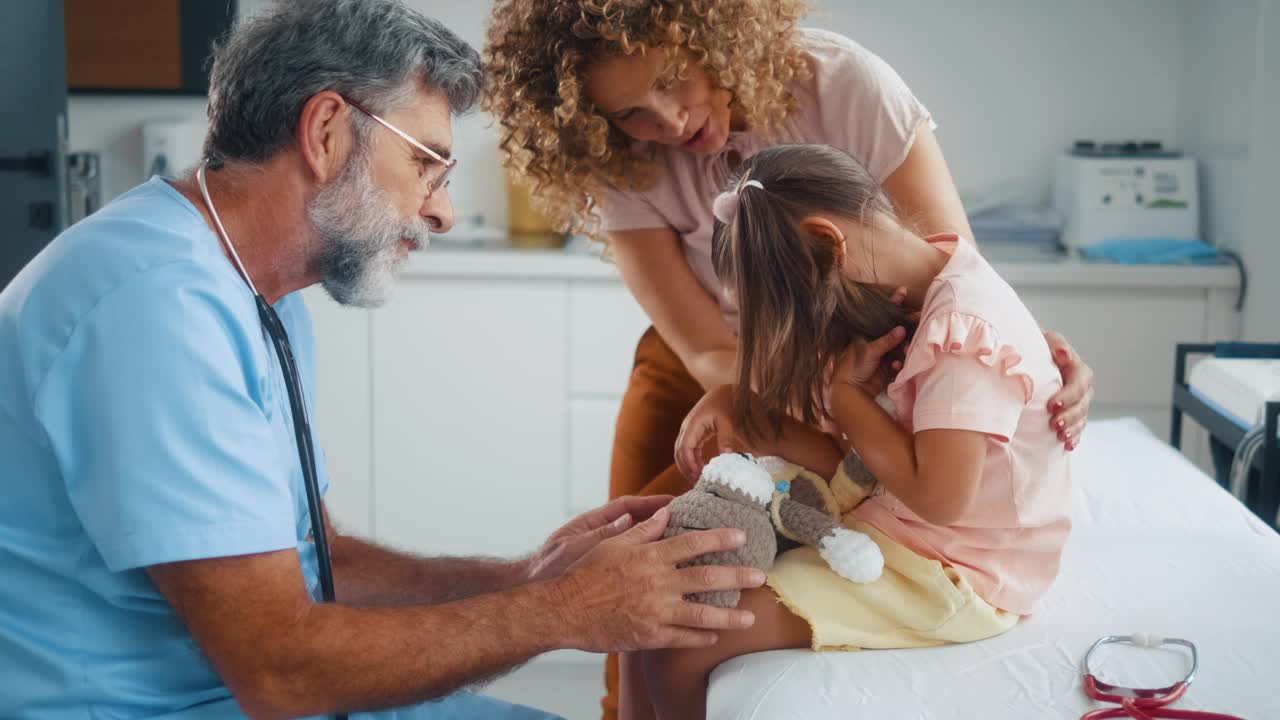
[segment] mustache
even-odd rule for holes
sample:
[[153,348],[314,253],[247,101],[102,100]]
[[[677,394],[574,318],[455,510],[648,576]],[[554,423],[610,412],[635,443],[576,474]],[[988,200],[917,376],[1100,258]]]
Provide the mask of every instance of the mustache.
[[426,249],[430,243],[431,234],[428,224],[423,220],[405,222],[402,229],[402,237],[415,243],[419,249]]

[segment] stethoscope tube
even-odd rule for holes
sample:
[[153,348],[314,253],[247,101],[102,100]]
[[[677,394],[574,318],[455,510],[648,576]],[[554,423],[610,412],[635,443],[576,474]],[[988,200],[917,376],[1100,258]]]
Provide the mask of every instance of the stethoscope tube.
[[290,404],[299,459],[302,470],[312,530],[312,539],[316,550],[319,581],[323,602],[333,602],[336,597],[332,573],[332,563],[328,545],[327,530],[322,510],[312,437],[304,400],[301,394],[301,381],[285,328],[276,313],[261,295],[254,295],[260,317],[273,344],[284,374],[286,390]]
[[[204,202],[209,211],[220,238],[227,248],[239,273],[253,295],[260,319],[279,359],[289,402],[311,525],[311,536],[317,555],[317,571],[323,602],[333,602],[336,596],[333,578],[332,563],[319,490],[314,448],[304,399],[301,390],[301,381],[286,330],[278,315],[257,289],[248,275],[224,227],[209,195],[205,175],[207,162],[202,162],[197,170],[196,178]],[[336,720],[348,720],[345,712],[335,715]]]

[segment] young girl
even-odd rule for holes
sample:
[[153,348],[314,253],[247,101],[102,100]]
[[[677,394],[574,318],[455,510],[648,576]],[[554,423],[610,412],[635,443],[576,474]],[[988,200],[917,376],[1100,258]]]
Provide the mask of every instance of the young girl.
[[[1070,485],[1067,453],[1049,422],[1047,399],[1061,388],[1061,378],[1042,333],[1026,307],[967,239],[952,235],[920,237],[901,221],[866,170],[850,156],[825,145],[771,147],[745,161],[729,189],[716,200],[715,269],[740,307],[738,383],[710,392],[687,418],[677,450],[682,465],[697,473],[701,444],[715,434],[721,449],[742,444],[760,454],[777,454],[833,478],[845,450],[855,452],[880,485],[844,516],[845,525],[872,535],[884,554],[885,572],[877,581],[857,585],[838,576],[808,547],[780,556],[765,588],[745,593],[741,604],[758,618],[751,630],[725,633],[712,649],[650,652],[641,661],[657,715],[666,718],[702,718],[708,674],[721,661],[743,653],[786,647],[833,649],[917,647],[979,640],[1005,632],[1030,611],[1055,577],[1070,525]],[[899,370],[887,389],[888,411],[877,402],[888,370]],[[914,336],[897,362],[891,352],[907,338],[906,325],[915,325]],[[901,307],[889,295],[896,287],[907,291]],[[811,428],[823,422],[829,436]]]

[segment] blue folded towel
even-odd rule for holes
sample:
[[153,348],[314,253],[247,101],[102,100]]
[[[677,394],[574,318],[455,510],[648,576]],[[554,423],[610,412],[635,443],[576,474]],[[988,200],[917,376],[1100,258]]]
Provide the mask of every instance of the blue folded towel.
[[1211,264],[1219,262],[1218,250],[1203,241],[1160,237],[1142,238],[1109,239],[1092,246],[1082,248],[1082,253],[1087,260],[1105,260],[1121,264]]

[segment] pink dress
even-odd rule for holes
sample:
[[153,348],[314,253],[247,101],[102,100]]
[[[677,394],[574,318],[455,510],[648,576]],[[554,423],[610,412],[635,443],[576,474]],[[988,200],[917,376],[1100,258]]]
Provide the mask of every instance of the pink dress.
[[912,434],[929,429],[959,429],[986,433],[988,442],[983,474],[974,503],[959,520],[948,526],[927,524],[888,491],[869,498],[853,514],[919,555],[952,565],[984,600],[1001,609],[1027,615],[1057,575],[1061,554],[1070,530],[1071,485],[1068,453],[1049,424],[1048,400],[1063,384],[1040,327],[1015,293],[969,242],[962,242],[953,234],[928,239],[952,256],[926,293],[919,329],[906,352],[903,369],[887,391],[901,425]]

